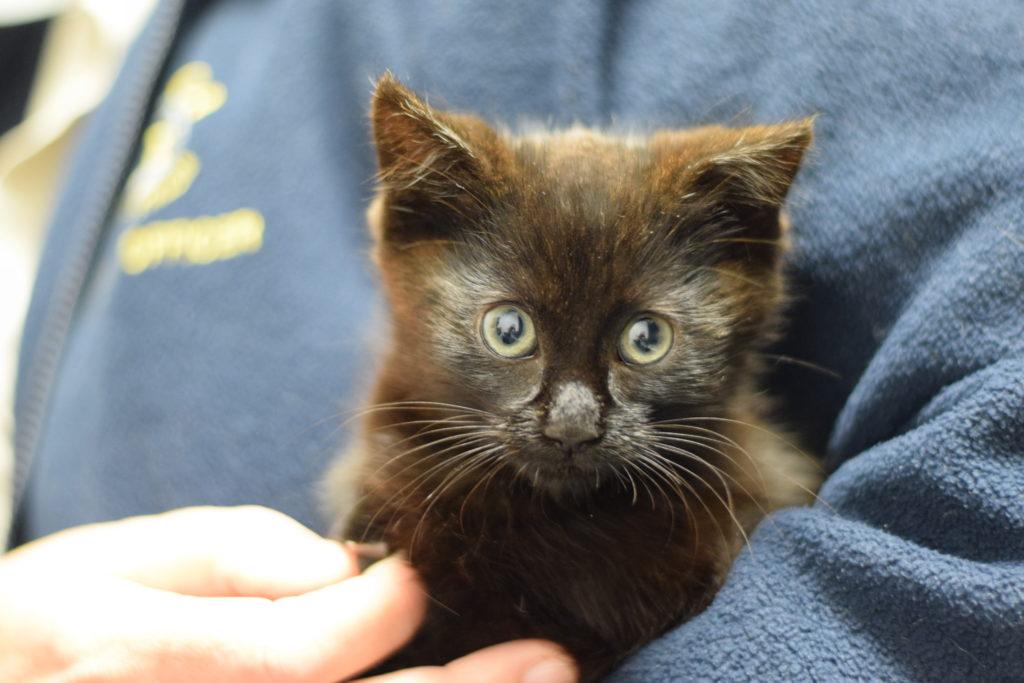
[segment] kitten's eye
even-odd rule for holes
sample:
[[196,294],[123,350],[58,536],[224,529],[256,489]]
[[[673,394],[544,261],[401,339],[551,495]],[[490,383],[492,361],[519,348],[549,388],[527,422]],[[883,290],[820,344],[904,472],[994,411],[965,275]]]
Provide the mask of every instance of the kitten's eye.
[[482,336],[487,346],[499,355],[508,358],[524,358],[532,355],[536,348],[537,341],[533,323],[530,317],[518,307],[503,303],[491,309],[484,315],[482,323]]
[[627,324],[621,335],[619,343],[619,353],[622,360],[629,364],[643,365],[658,361],[666,355],[672,344],[672,329],[668,322],[661,318],[650,314],[644,314]]

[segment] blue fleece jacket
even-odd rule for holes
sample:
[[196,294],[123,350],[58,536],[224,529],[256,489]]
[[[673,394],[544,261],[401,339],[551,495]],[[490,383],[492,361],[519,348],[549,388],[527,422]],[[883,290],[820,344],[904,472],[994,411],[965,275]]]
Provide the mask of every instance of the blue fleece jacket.
[[999,0],[833,3],[822,0],[719,0],[715,2],[451,2],[235,0],[187,4],[166,0],[134,50],[113,92],[84,135],[51,231],[26,330],[17,403],[17,543],[72,525],[199,503],[265,503],[322,530],[312,486],[346,434],[339,415],[354,405],[365,382],[377,317],[362,217],[374,168],[365,115],[372,76],[388,68],[436,102],[513,123],[524,120],[650,128],[712,122],[770,122],[819,113],[816,147],[794,188],[790,208],[796,245],[791,261],[797,297],[771,382],[797,424],[824,455],[828,477],[816,506],[779,512],[760,525],[711,608],[640,652],[611,677],[616,681],[1024,680],[1024,6]]

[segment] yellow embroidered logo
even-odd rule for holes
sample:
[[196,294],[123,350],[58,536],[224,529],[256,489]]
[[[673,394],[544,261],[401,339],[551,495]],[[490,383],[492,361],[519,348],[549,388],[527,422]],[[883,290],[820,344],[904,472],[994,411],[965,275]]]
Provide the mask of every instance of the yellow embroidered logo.
[[200,158],[187,147],[195,124],[220,109],[227,100],[227,90],[223,84],[213,79],[211,66],[202,62],[191,62],[179,68],[170,78],[158,102],[154,119],[143,134],[139,161],[127,179],[120,208],[122,218],[137,223],[123,232],[118,243],[118,256],[123,272],[134,275],[158,265],[171,263],[204,264],[258,251],[263,243],[264,218],[256,209],[244,208],[217,215],[156,221],[139,224],[146,216],[183,196],[193,184],[201,169]]
[[130,230],[123,234],[119,242],[119,258],[122,267],[127,274],[137,274],[162,263],[171,262],[194,264],[204,264],[258,251],[262,246],[264,219],[260,213],[251,209],[241,209],[225,214],[188,219],[175,219],[153,222]]

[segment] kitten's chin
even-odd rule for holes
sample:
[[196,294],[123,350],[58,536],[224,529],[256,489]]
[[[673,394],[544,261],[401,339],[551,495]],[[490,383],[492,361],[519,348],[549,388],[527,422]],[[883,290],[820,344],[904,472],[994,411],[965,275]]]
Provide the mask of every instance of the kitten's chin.
[[521,479],[525,481],[532,490],[558,500],[569,499],[581,499],[592,496],[613,476],[606,460],[600,457],[595,448],[584,451],[568,454],[560,450],[537,452],[520,456],[519,470]]

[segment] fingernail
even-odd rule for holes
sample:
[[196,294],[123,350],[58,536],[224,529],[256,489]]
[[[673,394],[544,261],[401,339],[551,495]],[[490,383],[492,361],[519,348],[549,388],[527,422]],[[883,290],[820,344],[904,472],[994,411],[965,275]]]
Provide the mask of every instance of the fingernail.
[[541,661],[526,671],[521,683],[575,683],[577,679],[577,673],[575,667],[565,657],[554,657]]

